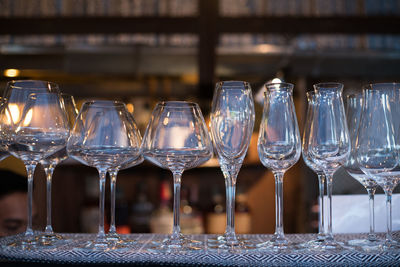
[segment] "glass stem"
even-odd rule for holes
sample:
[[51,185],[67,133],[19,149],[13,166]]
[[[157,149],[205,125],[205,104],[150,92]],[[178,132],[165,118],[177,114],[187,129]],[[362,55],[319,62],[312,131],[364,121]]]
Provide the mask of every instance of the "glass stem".
[[32,163],[26,165],[27,174],[28,182],[28,215],[27,228],[25,234],[25,236],[33,236],[32,221],[32,215],[33,195],[33,183],[34,173],[36,166],[36,164],[32,164]]
[[386,207],[387,225],[386,242],[391,242],[393,241],[392,234],[392,190],[388,189],[385,190],[386,200]]
[[375,225],[374,206],[374,197],[376,189],[376,187],[368,187],[370,188],[366,188],[368,193],[369,201],[369,214],[370,226],[370,230],[368,236],[368,240],[371,241],[376,241],[377,239],[375,233]]
[[111,170],[109,171],[110,179],[110,195],[111,199],[110,208],[110,225],[109,234],[116,234],[115,215],[115,210],[116,190],[116,182],[118,171],[116,170]]
[[326,234],[326,239],[331,241],[333,240],[332,227],[332,203],[333,183],[333,174],[329,173],[325,173],[326,180],[327,184],[327,194],[328,210],[327,214],[328,228]]
[[319,209],[319,221],[318,234],[317,238],[320,240],[326,239],[325,238],[325,229],[324,214],[325,210],[324,205],[325,183],[325,174],[322,172],[318,172],[317,175],[318,175],[319,189],[319,195],[318,199]]
[[275,231],[274,235],[276,240],[283,240],[285,239],[284,235],[283,214],[283,182],[284,172],[278,171],[274,172],[272,173],[274,173],[275,181],[275,216],[276,222],[275,227]]
[[174,186],[174,190],[173,219],[173,224],[172,239],[177,239],[179,238],[181,234],[180,223],[180,199],[181,181],[182,171],[175,171],[177,172],[173,172]]
[[233,179],[229,177],[225,177],[226,195],[226,230],[225,235],[228,239],[231,238],[235,239],[235,201],[236,179]]
[[97,239],[103,239],[105,238],[104,225],[104,217],[105,197],[105,188],[106,174],[106,170],[102,170],[100,169],[98,170],[99,174],[99,222],[99,228],[98,232]]
[[52,178],[54,170],[54,167],[50,164],[44,166],[44,170],[46,175],[46,214],[47,214],[46,218],[46,222],[45,233],[48,234],[53,234],[52,223],[51,202],[52,204]]

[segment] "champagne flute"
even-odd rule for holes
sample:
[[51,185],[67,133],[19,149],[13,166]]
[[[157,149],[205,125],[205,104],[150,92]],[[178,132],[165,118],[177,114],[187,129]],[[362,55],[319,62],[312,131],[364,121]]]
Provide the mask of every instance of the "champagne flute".
[[[65,147],[53,154],[41,160],[40,163],[43,167],[45,172],[46,178],[46,223],[45,232],[37,237],[43,246],[51,246],[55,245],[55,241],[58,241],[64,238],[60,235],[56,235],[53,230],[51,220],[52,216],[51,209],[51,202],[52,192],[51,188],[52,182],[52,178],[55,167],[61,162],[68,158],[66,147]],[[73,96],[66,94],[61,94],[61,100],[65,110],[69,129],[73,129],[72,128],[75,122],[76,117],[78,113]]]
[[138,158],[140,151],[137,140],[133,131],[132,121],[124,103],[117,101],[106,101],[96,100],[84,103],[68,140],[67,147],[68,155],[86,165],[94,167],[98,170],[100,191],[99,196],[99,230],[96,239],[76,248],[78,250],[101,251],[109,250],[114,248],[115,244],[107,240],[104,228],[104,205],[106,172],[111,169],[116,169],[128,162],[133,158]]
[[357,162],[361,170],[368,176],[373,178],[384,190],[386,197],[387,230],[385,243],[380,247],[384,250],[396,249],[400,248],[399,242],[395,241],[392,237],[392,207],[391,200],[393,191],[400,179],[399,154],[399,119],[400,113],[398,109],[399,101],[399,84],[393,83],[369,84],[363,88],[363,107],[356,141],[357,155]]
[[322,169],[326,176],[328,201],[328,228],[326,234],[326,238],[314,249],[319,250],[341,250],[343,247],[339,243],[335,241],[332,232],[332,191],[333,175],[340,166],[346,162],[350,154],[350,140],[347,127],[343,101],[342,96],[343,85],[339,83],[322,83],[314,85],[315,93],[315,102],[310,130],[310,135],[308,147],[308,153],[311,161]]
[[258,143],[258,151],[261,162],[266,167],[273,171],[275,179],[275,207],[276,219],[275,232],[273,238],[269,241],[257,245],[261,249],[288,249],[290,246],[289,242],[284,235],[283,224],[283,181],[284,173],[290,168],[299,160],[301,153],[301,146],[300,135],[292,96],[293,92],[293,84],[287,83],[270,83],[265,85],[266,89],[263,116],[260,128]]
[[182,174],[185,170],[196,167],[207,161],[211,158],[213,150],[211,141],[199,106],[195,103],[180,101],[167,101],[158,103],[153,111],[152,116],[143,138],[142,147],[144,157],[152,163],[164,169],[168,169],[173,173],[174,191],[173,220],[173,225],[172,234],[166,239],[159,246],[153,249],[170,252],[194,250],[198,250],[200,242],[188,238],[181,234],[179,221],[180,215],[180,196],[181,180]]
[[226,230],[223,236],[218,236],[217,239],[208,239],[208,248],[225,249],[244,249],[251,248],[252,244],[247,240],[238,240],[235,231],[235,194],[237,177],[247,151],[253,131],[255,117],[254,104],[251,88],[249,83],[242,81],[224,81],[216,84],[212,103],[211,118],[211,135],[220,166],[225,179],[226,193],[226,217],[227,221],[226,226]]
[[[34,93],[29,96],[19,121],[16,125],[11,127],[9,133],[11,142],[8,146],[8,151],[13,155],[23,161],[26,166],[28,177],[28,224],[24,239],[19,244],[18,242],[11,245],[27,249],[31,249],[35,247],[37,243],[35,236],[32,230],[32,223],[31,219],[32,211],[32,188],[33,176],[36,165],[44,158],[55,153],[65,147],[69,132],[64,108],[59,98],[59,94],[53,93]],[[12,113],[10,113],[10,122],[12,119]],[[12,107],[10,102],[8,107]]]
[[369,201],[369,212],[370,230],[367,238],[363,239],[356,239],[347,241],[348,245],[356,247],[366,251],[377,250],[381,244],[375,233],[374,204],[374,195],[378,185],[372,178],[362,172],[357,162],[357,149],[355,145],[356,141],[357,133],[359,127],[362,108],[362,100],[363,96],[360,92],[359,94],[347,95],[346,110],[347,123],[351,142],[351,151],[350,156],[347,161],[343,166],[350,175],[364,186],[368,193]]
[[313,162],[310,157],[309,150],[310,129],[313,118],[313,110],[315,103],[315,91],[310,91],[306,93],[307,97],[307,106],[306,119],[304,127],[302,146],[302,156],[304,161],[306,165],[316,173],[318,177],[319,189],[319,195],[318,199],[319,209],[319,225],[318,230],[317,239],[309,241],[301,245],[304,247],[317,249],[324,240],[326,236],[325,234],[324,209],[324,202],[325,180],[325,175],[321,167]]
[[[126,248],[128,244],[133,245],[136,241],[124,238],[122,238],[117,232],[115,222],[115,209],[116,187],[116,183],[118,171],[132,167],[137,165],[143,162],[144,159],[140,152],[137,157],[133,157],[128,161],[122,165],[110,168],[108,170],[110,178],[110,194],[111,198],[110,213],[110,226],[109,231],[106,235],[106,239],[110,242],[115,242],[115,249],[119,249]],[[129,111],[125,116],[129,118],[130,127],[129,132],[132,137],[131,139],[136,143],[131,145],[140,148],[142,139],[133,116]]]

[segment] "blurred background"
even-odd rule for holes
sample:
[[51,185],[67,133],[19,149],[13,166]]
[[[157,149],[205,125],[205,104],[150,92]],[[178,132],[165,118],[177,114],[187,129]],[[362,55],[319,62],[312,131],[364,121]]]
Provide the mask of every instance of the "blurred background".
[[[359,91],[364,83],[400,81],[400,0],[137,0],[0,0],[0,87],[3,91],[7,81],[14,79],[41,79],[58,83],[62,92],[74,95],[79,108],[85,100],[96,98],[123,100],[133,114],[143,135],[155,103],[161,100],[186,100],[199,102],[207,122],[215,83],[221,80],[244,80],[251,83],[256,104],[256,120],[254,132],[245,162],[238,176],[236,214],[236,225],[238,233],[273,233],[275,223],[273,174],[261,165],[257,152],[257,136],[262,113],[263,83],[273,80],[295,83],[294,98],[300,129],[303,130],[306,105],[305,93],[317,82],[326,81],[340,82],[344,84],[346,94]],[[171,193],[172,173],[146,163],[120,172],[117,183],[117,224],[120,232],[169,232],[172,224]],[[56,232],[97,232],[98,200],[98,174],[94,168],[86,167],[72,160],[67,160],[56,168],[53,181],[53,226]],[[182,214],[181,228],[184,233],[223,233],[225,226],[225,197],[224,180],[216,160],[212,159],[205,166],[184,172],[182,183]],[[285,233],[317,232],[317,177],[301,160],[287,172],[284,182],[284,213]],[[37,208],[36,228],[43,229],[45,222],[45,177],[42,168],[38,167],[35,174],[35,200]],[[339,170],[334,177],[334,194],[367,194],[363,186],[346,174],[344,170]],[[25,175],[24,165],[18,160],[10,156],[0,163],[0,167]]]

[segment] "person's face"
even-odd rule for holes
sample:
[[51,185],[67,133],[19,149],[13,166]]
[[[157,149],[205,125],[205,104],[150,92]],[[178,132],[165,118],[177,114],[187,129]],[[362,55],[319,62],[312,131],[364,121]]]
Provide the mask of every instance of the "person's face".
[[27,193],[19,192],[15,192],[0,198],[0,237],[4,236],[17,234],[25,231],[27,223]]

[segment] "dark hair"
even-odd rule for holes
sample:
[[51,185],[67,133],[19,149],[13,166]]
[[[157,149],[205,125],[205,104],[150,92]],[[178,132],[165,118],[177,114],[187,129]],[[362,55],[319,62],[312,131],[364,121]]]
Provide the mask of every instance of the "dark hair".
[[17,192],[27,192],[27,178],[8,170],[0,170],[0,199],[9,194],[11,194]]

